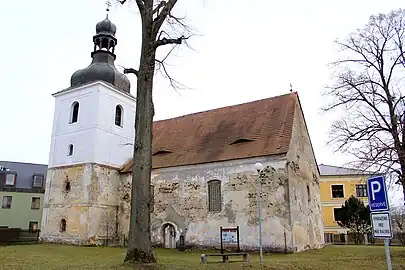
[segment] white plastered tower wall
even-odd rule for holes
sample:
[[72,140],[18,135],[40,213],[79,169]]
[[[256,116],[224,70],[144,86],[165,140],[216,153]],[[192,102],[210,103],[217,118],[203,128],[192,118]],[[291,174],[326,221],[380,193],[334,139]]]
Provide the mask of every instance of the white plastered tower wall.
[[[109,238],[116,233],[115,218],[118,202],[117,194],[119,185],[119,177],[118,170],[132,154],[133,149],[132,142],[134,135],[135,98],[130,95],[118,90],[106,83],[99,81],[75,88],[55,93],[55,108],[46,187],[43,208],[43,221],[41,229],[41,240],[49,242],[66,242],[80,244],[90,244],[99,242],[104,238]],[[72,106],[75,102],[79,102],[79,110],[77,122],[71,124]],[[122,123],[120,127],[115,124],[115,112],[117,105],[122,108]],[[66,221],[66,231],[62,231],[62,220]],[[73,153],[69,156],[69,145],[73,145]],[[65,187],[69,181],[70,191]]]
[[[121,92],[106,84],[99,81],[84,86],[79,88],[55,94],[55,109],[51,140],[51,144],[48,168],[58,167],[86,163],[97,163],[115,167],[119,167],[126,162],[128,158],[132,153],[132,144],[134,136],[135,99],[131,96]],[[70,123],[70,119],[72,112],[72,106],[75,102],[79,103],[78,121],[74,123]],[[114,121],[116,106],[122,106],[122,126],[117,126]],[[68,156],[68,151],[69,145],[73,145],[73,154]]]
[[88,67],[75,71],[70,79],[70,87],[54,94],[55,100],[55,108],[47,177],[43,207],[43,219],[40,236],[42,241],[57,242],[67,242],[79,244],[101,244],[103,239],[111,239],[118,229],[114,218],[118,211],[118,196],[119,178],[118,169],[132,153],[131,143],[134,136],[134,123],[135,99],[130,93],[130,82],[126,76],[117,70],[114,63],[116,58],[114,53],[117,40],[115,36],[117,28],[107,17],[96,25],[93,40],[94,49],[91,55],[92,60]]

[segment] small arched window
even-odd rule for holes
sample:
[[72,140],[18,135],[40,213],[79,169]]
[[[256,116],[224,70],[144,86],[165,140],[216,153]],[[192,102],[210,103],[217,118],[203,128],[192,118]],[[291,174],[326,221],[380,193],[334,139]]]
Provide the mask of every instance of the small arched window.
[[73,144],[69,144],[68,149],[68,156],[72,156],[73,154],[74,148]]
[[65,186],[65,190],[66,192],[70,192],[71,188],[71,186],[70,181],[66,181]]
[[208,208],[209,212],[217,212],[221,211],[222,202],[221,199],[221,181],[219,180],[212,180],[208,182]]
[[123,109],[121,105],[117,105],[115,111],[115,125],[118,126],[122,127],[123,125]]
[[65,232],[66,230],[66,220],[64,219],[63,218],[60,222],[60,232]]
[[308,202],[312,201],[311,200],[310,188],[308,184],[306,187],[307,187],[307,190]]
[[75,101],[72,105],[71,108],[71,112],[70,123],[76,123],[78,121],[79,107],[79,102]]

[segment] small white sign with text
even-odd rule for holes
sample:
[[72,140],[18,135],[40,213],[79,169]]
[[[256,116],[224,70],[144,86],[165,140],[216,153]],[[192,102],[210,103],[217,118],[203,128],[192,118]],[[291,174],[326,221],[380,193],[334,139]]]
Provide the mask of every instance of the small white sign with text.
[[393,237],[392,234],[391,221],[389,212],[383,212],[381,213],[371,213],[371,218],[373,237],[375,238],[386,239],[390,239]]

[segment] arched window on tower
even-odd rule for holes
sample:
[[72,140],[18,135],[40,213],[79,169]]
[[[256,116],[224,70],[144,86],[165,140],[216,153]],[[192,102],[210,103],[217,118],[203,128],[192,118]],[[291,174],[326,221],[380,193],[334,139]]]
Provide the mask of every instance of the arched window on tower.
[[68,149],[68,156],[72,156],[73,154],[74,147],[73,144],[69,144]]
[[63,218],[60,222],[60,232],[65,232],[66,230],[66,220],[64,219]]
[[307,192],[308,202],[312,201],[311,200],[311,196],[310,189],[309,185],[307,185]]
[[123,109],[121,105],[117,105],[115,111],[115,125],[118,126],[122,127],[123,125]]
[[221,207],[222,203],[221,198],[221,181],[219,180],[212,180],[208,182],[208,208],[209,212],[217,212],[221,211]]
[[75,101],[72,105],[71,107],[70,122],[71,123],[76,123],[78,121],[79,107],[79,102]]

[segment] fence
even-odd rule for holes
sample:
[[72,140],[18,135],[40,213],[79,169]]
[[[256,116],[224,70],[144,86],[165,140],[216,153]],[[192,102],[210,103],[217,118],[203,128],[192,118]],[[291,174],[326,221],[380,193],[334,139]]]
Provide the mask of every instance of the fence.
[[33,231],[31,230],[23,230],[19,228],[0,228],[0,245],[3,244],[29,243],[38,243],[40,230]]
[[[367,238],[362,234],[350,233],[346,234],[348,235],[342,234],[324,233],[325,244],[331,244],[340,245],[344,244],[355,245],[363,245],[367,244],[376,245],[384,245],[384,239],[377,239],[373,238],[372,233],[367,234]],[[396,233],[390,241],[390,245],[394,245],[397,246],[401,245],[405,245],[405,233]]]

